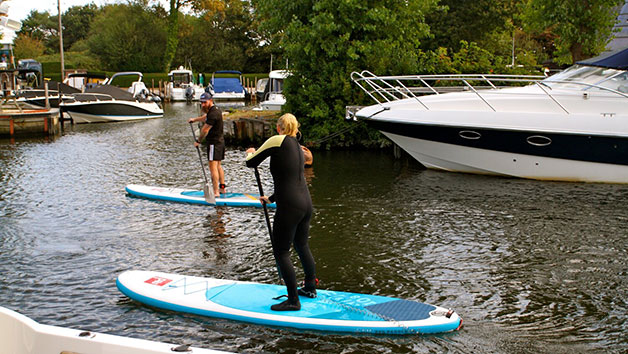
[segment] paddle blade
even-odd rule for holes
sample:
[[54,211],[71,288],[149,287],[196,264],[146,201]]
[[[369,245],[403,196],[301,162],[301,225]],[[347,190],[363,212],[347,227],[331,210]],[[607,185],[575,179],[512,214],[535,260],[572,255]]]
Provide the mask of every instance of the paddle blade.
[[215,196],[214,195],[213,190],[214,189],[209,186],[209,183],[205,183],[203,188],[204,196],[205,201],[210,204],[216,204]]

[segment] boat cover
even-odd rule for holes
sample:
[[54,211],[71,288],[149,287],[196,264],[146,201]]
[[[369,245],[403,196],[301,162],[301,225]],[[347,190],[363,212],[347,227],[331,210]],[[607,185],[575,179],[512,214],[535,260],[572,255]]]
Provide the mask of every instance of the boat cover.
[[[49,82],[48,80],[48,89],[51,90],[59,91],[59,89],[62,93],[69,94],[78,93],[82,91],[73,87],[57,81],[50,80]],[[36,88],[39,90],[44,90],[44,84],[42,83]]]
[[616,51],[604,53],[599,56],[585,60],[577,62],[576,64],[592,66],[600,67],[617,69],[622,70],[628,70],[628,48],[624,48]]
[[244,88],[240,82],[238,78],[214,78],[212,83],[213,87],[215,93],[231,92],[242,93],[244,92]]
[[105,94],[110,96],[117,100],[121,100],[134,101],[135,99],[131,93],[127,91],[116,86],[110,85],[97,85],[90,88],[86,89],[85,93],[100,94]]

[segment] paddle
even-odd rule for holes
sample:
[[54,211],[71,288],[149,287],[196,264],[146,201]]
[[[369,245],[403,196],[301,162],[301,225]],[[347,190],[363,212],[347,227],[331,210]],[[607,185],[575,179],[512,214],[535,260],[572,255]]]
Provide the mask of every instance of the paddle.
[[[271,243],[272,244],[274,250],[274,245],[272,228],[271,225],[268,211],[266,203],[262,202],[262,204],[265,216],[267,227],[270,235]],[[257,167],[255,167],[254,170],[255,174],[260,195],[260,196],[264,196],[263,188],[261,182],[261,178]],[[279,278],[282,279],[281,271],[277,262],[276,261],[276,265]]]
[[[215,195],[214,197],[213,189],[209,184],[204,167],[204,165],[199,147],[197,146],[196,145],[196,150],[197,150],[205,182],[205,185],[203,186],[204,198],[206,202],[212,204],[216,204]],[[197,141],[193,125],[193,123],[189,123],[191,128],[194,141]]]

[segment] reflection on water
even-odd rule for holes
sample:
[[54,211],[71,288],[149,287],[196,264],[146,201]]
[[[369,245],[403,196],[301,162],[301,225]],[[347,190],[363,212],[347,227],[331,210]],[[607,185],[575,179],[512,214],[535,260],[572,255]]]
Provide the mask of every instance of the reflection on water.
[[[263,212],[260,208],[210,208],[202,206],[148,201],[127,196],[123,186],[131,183],[166,186],[201,188],[204,182],[186,119],[195,115],[197,106],[183,103],[166,106],[166,118],[139,122],[68,126],[64,135],[54,140],[0,140],[0,304],[47,324],[240,352],[440,352],[513,353],[622,352],[627,350],[628,238],[628,186],[543,182],[425,171],[410,160],[393,160],[388,154],[372,152],[316,152],[314,167],[306,170],[315,209],[310,245],[317,262],[318,274],[323,288],[402,297],[450,307],[460,313],[466,323],[462,331],[445,335],[409,337],[334,335],[254,325],[153,309],[128,300],[115,289],[115,276],[127,269],[149,269],[195,275],[276,283],[276,272]],[[223,164],[229,191],[257,191],[254,173],[244,166],[244,152],[230,149]],[[267,164],[260,168],[265,191],[273,187]]]

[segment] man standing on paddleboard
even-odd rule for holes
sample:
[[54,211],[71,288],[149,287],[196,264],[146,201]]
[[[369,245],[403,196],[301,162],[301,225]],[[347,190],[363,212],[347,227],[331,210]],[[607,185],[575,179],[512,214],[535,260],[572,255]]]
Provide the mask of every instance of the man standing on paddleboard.
[[[309,227],[312,211],[312,203],[304,174],[304,166],[305,162],[304,153],[296,138],[299,124],[293,114],[285,114],[277,121],[277,130],[279,134],[268,139],[257,151],[253,147],[247,150],[246,166],[251,167],[257,167],[261,162],[270,156],[270,169],[274,184],[274,194],[269,197],[260,195],[260,202],[265,203],[276,202],[277,208],[275,213],[271,238],[274,256],[287,289],[288,299],[280,303],[271,306],[271,310],[278,311],[297,311],[301,309],[299,295],[316,298],[316,289],[315,262],[308,245]],[[290,249],[293,244],[304,269],[305,276],[304,287],[297,290],[296,274],[290,258]]]
[[221,162],[224,158],[225,150],[225,146],[223,124],[222,112],[214,103],[212,94],[208,92],[204,92],[200,97],[201,111],[207,114],[198,117],[189,119],[188,123],[204,121],[204,125],[201,129],[198,140],[194,144],[195,148],[199,146],[203,139],[207,139],[207,154],[209,162],[209,167],[215,196],[226,193],[226,189],[224,173]]

